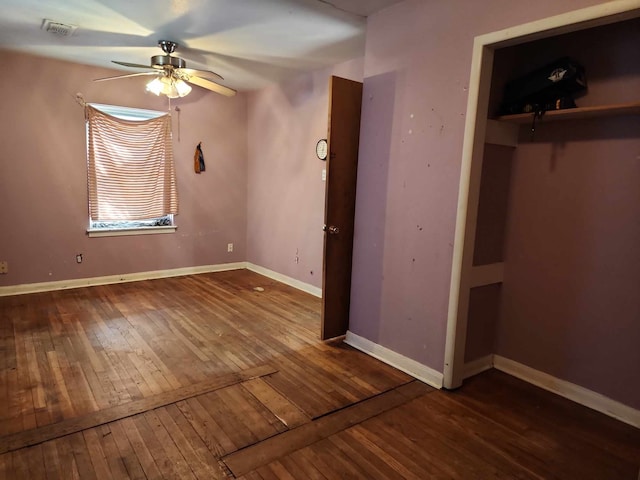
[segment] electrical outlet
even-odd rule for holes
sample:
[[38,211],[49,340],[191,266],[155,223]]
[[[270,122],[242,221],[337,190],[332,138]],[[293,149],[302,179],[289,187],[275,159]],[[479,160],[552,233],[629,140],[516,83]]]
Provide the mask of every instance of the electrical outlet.
[[83,259],[83,254],[81,253],[76,255],[76,261],[78,264],[82,263]]
[[7,274],[8,272],[8,262],[6,261],[0,261],[0,274]]
[[227,252],[233,252],[234,245],[233,244],[233,243],[228,243],[227,248]]

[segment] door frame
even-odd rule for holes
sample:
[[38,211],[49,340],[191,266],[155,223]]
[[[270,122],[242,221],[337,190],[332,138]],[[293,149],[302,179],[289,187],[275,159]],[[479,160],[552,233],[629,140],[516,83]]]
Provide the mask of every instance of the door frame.
[[550,17],[475,37],[474,41],[464,135],[453,253],[446,335],[444,367],[444,387],[449,389],[461,386],[464,378],[464,355],[466,343],[468,308],[479,193],[485,138],[487,126],[487,114],[495,49],[526,43],[532,41],[640,17],[640,0],[617,0]]

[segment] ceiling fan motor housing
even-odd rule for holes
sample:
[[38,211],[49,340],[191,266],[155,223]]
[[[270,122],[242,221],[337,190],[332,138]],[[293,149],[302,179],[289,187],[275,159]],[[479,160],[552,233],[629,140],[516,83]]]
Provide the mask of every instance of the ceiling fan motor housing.
[[168,66],[175,68],[186,68],[186,61],[181,58],[167,55],[157,55],[151,57],[151,65],[155,68],[163,68]]

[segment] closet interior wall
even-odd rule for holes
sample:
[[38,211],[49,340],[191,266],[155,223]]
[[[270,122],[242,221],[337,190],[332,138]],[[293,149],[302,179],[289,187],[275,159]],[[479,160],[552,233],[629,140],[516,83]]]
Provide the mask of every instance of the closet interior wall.
[[[640,383],[636,374],[640,363],[640,179],[640,114],[577,120],[539,122],[533,135],[529,124],[520,127],[517,147],[485,144],[474,254],[474,266],[501,264],[502,282],[472,288],[470,296],[465,363],[493,353],[594,391],[640,410]],[[496,118],[504,82],[567,55],[585,66],[589,91],[575,101],[581,107],[640,101],[640,18],[496,50],[495,55],[488,118]]]

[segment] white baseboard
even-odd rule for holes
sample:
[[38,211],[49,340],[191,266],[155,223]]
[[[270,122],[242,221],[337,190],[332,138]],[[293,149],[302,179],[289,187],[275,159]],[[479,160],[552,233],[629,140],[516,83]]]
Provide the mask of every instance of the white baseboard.
[[344,342],[349,345],[357,349],[422,381],[427,384],[436,388],[441,389],[443,385],[443,374],[429,367],[360,336],[348,331]]
[[236,262],[224,264],[188,267],[173,269],[104,276],[78,279],[15,285],[0,287],[0,296],[4,296],[26,294],[86,287],[92,286],[122,283],[189,275],[243,269],[247,269],[321,298],[322,294],[322,289],[257,265],[246,262]]
[[16,295],[77,288],[92,286],[122,283],[189,275],[243,269],[247,268],[246,262],[238,262],[224,264],[188,267],[173,269],[144,272],[77,279],[17,285],[0,287],[0,296]]
[[494,367],[494,357],[493,353],[466,363],[465,362],[463,373],[463,379],[465,379],[476,375],[490,369]]
[[247,262],[245,267],[249,270],[275,280],[320,298],[322,298],[322,289],[279,273],[257,265]]
[[499,370],[554,393],[631,425],[640,428],[640,411],[593,391],[567,381],[560,379],[512,360],[498,355],[494,355],[494,367]]

